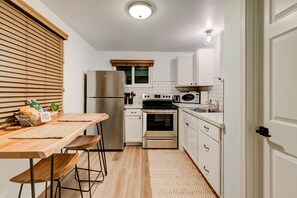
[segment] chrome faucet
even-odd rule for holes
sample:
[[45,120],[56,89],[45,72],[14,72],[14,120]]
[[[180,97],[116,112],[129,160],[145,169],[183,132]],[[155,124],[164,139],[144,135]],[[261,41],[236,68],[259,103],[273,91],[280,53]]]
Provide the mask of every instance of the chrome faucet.
[[210,103],[209,101],[208,105],[211,106],[215,107],[216,110],[220,110],[220,105],[218,100],[213,100],[217,103],[215,104],[212,103],[212,99],[210,99]]

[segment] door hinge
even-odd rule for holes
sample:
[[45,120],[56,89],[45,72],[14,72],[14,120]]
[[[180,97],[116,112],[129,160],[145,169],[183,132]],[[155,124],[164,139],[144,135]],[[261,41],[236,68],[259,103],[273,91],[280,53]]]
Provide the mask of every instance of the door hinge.
[[271,135],[269,133],[269,129],[265,127],[261,126],[260,125],[258,130],[256,130],[257,133],[263,136],[267,137],[271,137]]

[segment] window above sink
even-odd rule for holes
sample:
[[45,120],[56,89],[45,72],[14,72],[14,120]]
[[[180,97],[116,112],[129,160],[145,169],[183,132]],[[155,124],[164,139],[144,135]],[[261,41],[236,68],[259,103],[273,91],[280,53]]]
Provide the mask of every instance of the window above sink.
[[144,66],[139,66],[135,67],[125,66],[124,67],[120,66],[121,67],[116,67],[116,70],[119,71],[124,71],[126,76],[126,86],[135,87],[150,87],[151,85],[151,74],[152,72],[150,67]]
[[126,87],[151,87],[152,85],[152,67],[155,61],[151,60],[111,60],[111,63],[113,67],[114,65],[114,70],[119,71],[124,71],[126,76]]

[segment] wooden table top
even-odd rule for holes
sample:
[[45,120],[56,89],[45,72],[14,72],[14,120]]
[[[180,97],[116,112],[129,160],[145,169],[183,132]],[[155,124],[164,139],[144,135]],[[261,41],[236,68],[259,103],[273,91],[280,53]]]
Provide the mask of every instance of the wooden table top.
[[[91,125],[97,123],[101,122],[108,119],[110,117],[105,113],[98,113],[98,119],[91,122],[83,122],[83,125],[76,130],[65,137],[60,139],[10,139],[9,137],[25,132],[34,128],[43,126],[44,125],[32,127],[29,127],[14,131],[6,131],[0,130],[0,158],[46,158],[57,152],[60,149],[64,147],[72,141]],[[58,122],[59,117],[50,122],[51,123]],[[70,125],[71,125],[71,122],[66,122]],[[63,116],[68,114],[60,114]]]

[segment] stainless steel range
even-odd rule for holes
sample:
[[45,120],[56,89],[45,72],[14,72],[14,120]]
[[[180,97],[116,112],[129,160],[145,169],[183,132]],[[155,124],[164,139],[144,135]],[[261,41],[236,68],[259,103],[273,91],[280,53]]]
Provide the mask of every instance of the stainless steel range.
[[172,96],[167,94],[168,95],[156,94],[143,94],[143,148],[177,148],[178,143],[177,120],[177,107],[172,104]]

